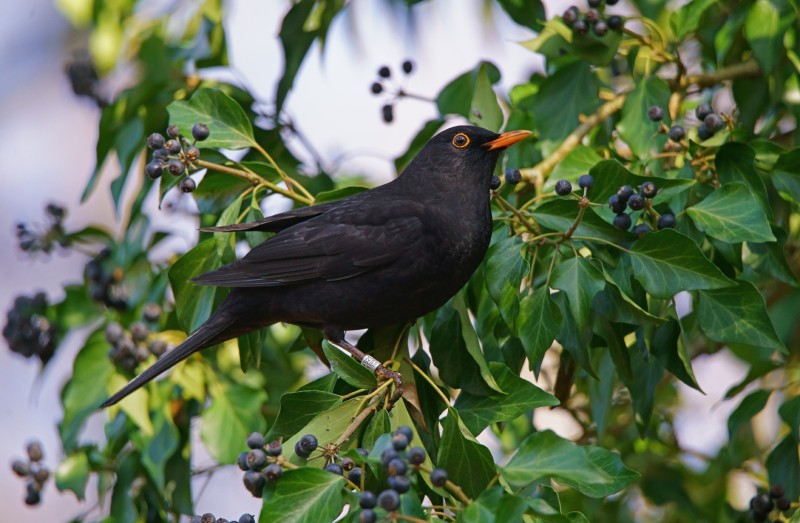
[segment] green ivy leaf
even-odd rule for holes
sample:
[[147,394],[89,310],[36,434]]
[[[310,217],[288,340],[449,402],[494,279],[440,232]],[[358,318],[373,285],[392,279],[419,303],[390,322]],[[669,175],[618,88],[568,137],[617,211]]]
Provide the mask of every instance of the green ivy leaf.
[[[291,437],[286,440],[282,446],[286,449],[292,449],[302,436],[306,434],[312,434],[317,437],[320,445],[325,445],[333,442],[346,430],[353,418],[357,415],[361,408],[362,398],[356,397],[335,406],[318,414]],[[289,461],[297,465],[313,465],[321,468],[325,466],[323,460],[316,460],[309,462],[304,458],[300,458],[293,453],[286,456]],[[359,434],[363,429],[363,425],[356,432],[342,447],[343,450],[356,447],[356,443],[359,439]]]
[[729,416],[727,425],[728,429],[729,439],[733,440],[742,425],[751,422],[753,417],[763,410],[772,392],[768,390],[759,389],[745,397],[736,409]]
[[676,37],[679,40],[699,27],[701,19],[707,9],[716,3],[716,0],[694,0],[684,5],[672,13],[669,20],[670,26]]
[[377,380],[374,374],[360,364],[352,357],[333,345],[327,340],[323,340],[322,345],[323,350],[331,365],[331,369],[343,380],[358,389],[371,389],[377,386]]
[[[436,104],[442,118],[450,114],[457,114],[471,120],[474,116],[472,110],[474,106],[479,109],[483,109],[488,111],[486,116],[490,119],[497,119],[497,112],[491,104],[491,97],[495,97],[493,104],[497,105],[496,96],[491,86],[500,80],[500,73],[496,66],[488,62],[481,62],[473,69],[457,77],[444,87],[437,97]],[[499,110],[499,104],[496,109]]]
[[592,113],[598,105],[598,87],[597,80],[588,63],[577,61],[560,69],[543,82],[538,95],[534,100],[533,111],[535,117],[540,126],[539,130],[541,139],[551,141],[561,141],[579,125],[579,115]]
[[559,404],[558,400],[553,396],[512,372],[507,366],[499,362],[490,362],[489,367],[498,384],[507,393],[503,395],[477,396],[465,391],[460,393],[454,405],[460,416],[463,423],[472,434],[478,434],[491,424],[500,421],[512,420],[525,413],[541,406],[554,406]]
[[715,158],[715,165],[719,181],[723,186],[730,183],[738,182],[745,183],[752,195],[756,197],[768,219],[772,218],[772,212],[765,186],[754,165],[755,159],[755,152],[751,146],[742,143],[730,142],[720,147]]
[[601,498],[618,492],[640,477],[639,473],[625,467],[617,453],[596,446],[579,446],[558,436],[553,432],[548,430],[529,435],[520,445],[519,449],[505,466],[500,468],[501,475],[513,488],[524,487],[543,478],[551,478],[561,484],[568,486],[589,497]]
[[497,230],[494,235],[495,240],[490,246],[483,263],[484,281],[490,296],[497,306],[506,324],[513,328],[519,315],[519,294],[520,282],[527,269],[527,265],[521,254],[522,242],[517,236],[508,236],[508,230],[505,226]]
[[203,123],[207,125],[210,131],[209,137],[204,141],[196,143],[198,147],[207,148],[217,148],[240,149],[252,146],[256,143],[253,134],[252,126],[247,115],[240,105],[228,95],[219,90],[203,88],[195,92],[189,101],[174,101],[167,107],[170,117],[170,123],[178,126],[182,135],[191,136],[191,130],[195,123]]
[[[169,413],[168,408],[164,405],[153,413],[152,418],[153,431],[150,435],[142,431],[138,431],[132,434],[131,438],[140,452],[142,464],[159,490],[163,490],[165,486],[165,467],[168,460],[178,448],[179,438],[177,429]],[[215,427],[218,431],[223,432],[222,427]]]
[[590,318],[593,313],[591,303],[594,296],[605,288],[605,281],[602,271],[597,267],[598,261],[577,256],[557,264],[554,269],[550,281],[550,286],[565,292],[569,299],[568,302],[579,328],[586,326],[590,323]]
[[800,282],[787,261],[785,250],[788,235],[783,229],[772,225],[772,232],[777,241],[764,243],[747,243],[747,248],[743,256],[743,262],[758,273],[773,277],[790,285],[797,287]]
[[704,291],[699,294],[699,302],[697,306],[698,323],[705,334],[713,340],[724,343],[742,344],[769,351],[776,350],[788,355],[787,350],[777,335],[767,312],[765,300],[761,293],[750,282],[738,281],[738,286],[730,288]]
[[771,180],[775,188],[781,196],[783,198],[791,203],[799,204],[800,200],[800,147],[796,147],[780,155],[773,168]]
[[784,401],[778,410],[778,412],[781,418],[788,426],[795,439],[800,442],[800,396],[794,396]]
[[793,18],[792,13],[788,13],[787,20],[781,21],[781,15],[775,2],[768,0],[757,0],[749,8],[747,17],[745,21],[745,35],[754,55],[765,74],[771,73],[783,55],[783,40],[787,22],[791,25]]
[[635,155],[641,158],[649,158],[653,152],[662,150],[667,138],[665,134],[658,133],[659,123],[651,121],[648,117],[648,111],[651,106],[657,106],[664,109],[665,123],[669,127],[669,115],[667,109],[671,92],[665,81],[652,74],[636,83],[634,90],[627,95],[622,110],[622,117],[616,127],[621,137],[629,146]]
[[655,205],[666,202],[673,197],[687,190],[696,183],[693,179],[671,178],[662,178],[651,176],[640,176],[632,173],[616,160],[604,160],[593,167],[589,173],[595,178],[595,184],[588,194],[592,201],[600,203],[606,203],[609,197],[617,192],[620,187],[625,184],[637,187],[648,180],[654,182],[658,188],[658,195],[652,200]]
[[493,523],[498,522],[502,523],[516,521],[523,521],[522,516],[527,506],[523,498],[519,495],[507,493],[501,486],[497,485],[483,491],[480,496],[467,506],[460,515],[458,521],[465,523]]
[[340,200],[360,193],[368,190],[368,188],[359,186],[351,186],[345,187],[328,191],[319,192],[315,197],[315,204],[317,204]]
[[304,467],[303,468],[286,470],[277,484],[273,496],[269,499],[265,500],[259,518],[260,523],[317,523],[325,521],[334,521],[341,512],[343,507],[342,488],[344,484],[344,477],[316,468]]
[[221,266],[221,261],[216,255],[216,245],[213,237],[199,243],[175,262],[169,271],[169,279],[175,295],[175,305],[178,320],[185,332],[192,332],[205,322],[211,314],[217,287],[196,285],[190,279]]
[[723,185],[697,204],[685,210],[700,230],[721,240],[731,243],[736,243],[744,241],[761,242],[769,242],[777,240],[771,231],[767,217],[752,194],[744,184],[735,182]]
[[319,414],[341,404],[341,396],[323,391],[305,390],[286,393],[281,396],[280,407],[277,418],[267,433],[267,440],[273,440],[281,437],[287,438],[295,434]]
[[442,438],[439,447],[437,465],[447,471],[449,479],[461,487],[468,497],[476,497],[483,491],[496,474],[497,470],[492,455],[486,447],[478,442],[462,423],[456,410],[449,408],[448,414],[443,423]]
[[546,287],[540,287],[520,301],[520,312],[517,321],[516,329],[529,361],[530,367],[534,369],[538,367],[547,350],[551,347],[556,336],[559,332],[562,318],[558,305],[551,299],[550,290]]
[[[542,188],[542,192],[553,192],[557,181],[563,179],[571,182],[575,187],[580,176],[589,172],[596,164],[602,160],[602,157],[592,148],[580,144],[573,148],[568,154],[553,170],[547,178]],[[569,200],[556,199],[551,201],[567,201]]]
[[[789,499],[795,500],[800,494],[800,455],[798,451],[798,440],[795,434],[788,434],[770,453],[766,460],[766,464],[769,474],[769,485],[781,484],[785,490],[785,496]],[[800,511],[796,511],[792,520],[796,520]]]
[[201,437],[209,451],[219,463],[235,463],[242,448],[242,443],[251,432],[264,432],[266,424],[261,412],[261,407],[267,398],[264,390],[238,384],[218,382],[209,387],[211,402],[202,415]]
[[542,21],[546,19],[544,7],[541,1],[537,0],[498,0],[499,4],[514,21],[518,24],[529,28],[535,31],[539,31],[542,26]]
[[476,75],[473,95],[468,118],[470,122],[481,127],[498,132],[504,121],[503,113],[497,100],[497,96],[492,87],[493,82],[490,78],[488,69],[491,65],[487,63],[481,63]]
[[629,254],[634,276],[651,295],[658,298],[667,299],[682,291],[712,289],[735,286],[735,282],[726,277],[714,264],[709,261],[691,239],[671,229],[666,229],[654,233],[650,233],[637,240]]
[[[195,191],[192,194],[198,206],[199,212],[207,214],[218,214],[236,200],[244,190],[252,185],[248,182],[240,178],[221,173],[214,171],[208,171],[205,175]],[[170,176],[166,177],[161,178],[174,178]]]
[[81,450],[64,458],[57,467],[55,473],[55,480],[57,488],[62,492],[68,490],[73,492],[79,500],[83,500],[85,496],[85,490],[90,472],[88,458],[85,451]]

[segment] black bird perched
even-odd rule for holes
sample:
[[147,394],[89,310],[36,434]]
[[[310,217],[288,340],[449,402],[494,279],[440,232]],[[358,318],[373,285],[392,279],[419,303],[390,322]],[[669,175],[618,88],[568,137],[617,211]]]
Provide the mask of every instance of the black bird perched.
[[202,229],[217,232],[256,230],[278,233],[252,249],[243,259],[193,279],[197,284],[232,287],[231,292],[210,318],[184,341],[107,400],[102,407],[113,405],[163,372],[200,350],[279,321],[322,330],[328,340],[348,350],[359,362],[383,378],[396,381],[395,400],[402,392],[399,374],[389,370],[344,340],[345,331],[414,320],[445,303],[465,284],[484,258],[491,237],[490,183],[500,151],[530,135],[530,131],[514,131],[498,134],[475,126],[458,126],[440,132],[426,144],[398,178],[384,185],[344,199],[282,213],[255,222]]

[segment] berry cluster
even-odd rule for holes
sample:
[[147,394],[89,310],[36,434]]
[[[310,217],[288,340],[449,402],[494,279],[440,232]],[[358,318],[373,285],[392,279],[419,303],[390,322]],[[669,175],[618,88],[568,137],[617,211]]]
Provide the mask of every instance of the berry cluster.
[[27,479],[26,494],[24,501],[27,505],[31,506],[39,504],[41,500],[41,492],[46,482],[50,476],[50,470],[41,463],[43,456],[43,450],[41,444],[36,441],[32,441],[26,447],[28,460],[20,459],[15,459],[12,463],[11,467],[14,473],[20,477]]
[[58,342],[58,328],[45,317],[49,301],[43,292],[39,292],[32,296],[19,295],[14,301],[13,307],[7,312],[7,322],[3,329],[3,335],[12,351],[28,358],[36,355],[44,365],[52,357]]
[[[651,211],[651,200],[656,196],[658,189],[655,183],[651,181],[646,181],[638,187],[638,191],[628,185],[623,185],[609,198],[608,205],[615,214],[613,225],[618,228],[628,230],[634,222],[632,213],[646,208]],[[669,212],[658,216],[657,223],[658,229],[671,228],[675,226],[675,216]],[[643,222],[634,227],[633,231],[639,238],[653,229],[648,224]],[[626,213],[626,209],[630,209],[630,213]],[[646,216],[643,212],[642,217]]]
[[[603,18],[603,0],[587,0],[589,8],[581,14],[577,6],[571,6],[562,14],[562,19],[566,24],[572,28],[574,34],[580,36],[584,36],[588,34],[590,27],[596,36],[601,37],[607,34],[609,29],[614,31],[621,32],[624,25],[624,21],[619,15],[611,15],[606,19]],[[619,0],[605,0],[605,5],[615,5]]]
[[[158,179],[166,169],[174,177],[181,177],[189,170],[197,170],[195,163],[200,155],[200,150],[193,145],[198,141],[206,140],[210,134],[209,128],[204,123],[195,123],[191,130],[194,141],[190,144],[188,140],[181,134],[179,128],[175,125],[170,125],[166,132],[168,139],[159,133],[152,133],[147,139],[147,145],[153,152],[153,159],[146,165],[145,172],[150,179]],[[196,182],[187,175],[180,183],[180,190],[186,193],[193,192],[196,188]]]
[[[147,359],[151,353],[160,358],[168,349],[167,343],[160,339],[153,339],[148,342],[151,332],[147,325],[143,322],[133,322],[127,332],[119,323],[109,323],[105,330],[105,337],[112,347],[108,354],[113,363],[129,373],[134,371],[139,364]],[[147,321],[157,321],[161,308],[155,316],[155,319],[147,318],[147,309],[145,313]],[[151,303],[148,307],[158,306]]]
[[[388,65],[383,65],[377,70],[378,78],[371,84],[370,89],[373,95],[379,95],[385,91],[387,92],[391,89],[393,89],[392,99],[383,105],[381,109],[383,121],[388,124],[392,122],[394,118],[394,103],[396,99],[407,95],[400,86],[393,82],[391,70]],[[414,63],[410,60],[405,60],[401,65],[401,69],[405,75],[411,74],[414,70]]]
[[16,234],[19,248],[24,252],[32,253],[41,252],[48,254],[58,246],[63,247],[69,246],[69,241],[65,233],[63,226],[63,221],[66,215],[66,211],[64,207],[52,203],[50,203],[46,206],[45,211],[47,218],[47,226],[40,227],[20,222],[16,224]]
[[85,268],[85,277],[90,282],[89,292],[92,299],[108,307],[119,310],[127,309],[128,294],[122,284],[123,272],[121,268],[113,265],[111,259],[111,252],[110,248],[104,248],[100,253],[88,262]]
[[224,518],[217,518],[211,513],[206,513],[202,515],[196,515],[191,518],[190,523],[255,523],[256,521],[255,517],[251,514],[243,514],[237,519],[233,518],[229,520]]
[[[709,104],[700,104],[695,111],[695,115],[701,123],[697,128],[697,132],[698,138],[702,141],[709,139],[717,132],[723,128],[725,124],[721,116],[715,112]],[[686,137],[686,132],[685,128],[679,125],[674,125],[668,129],[662,124],[658,132],[666,133],[672,142],[679,143]],[[652,121],[659,122],[663,119],[664,113],[663,109],[658,106],[651,106],[648,111],[648,118]]]
[[[774,510],[782,512],[787,516],[791,516],[788,512],[791,507],[791,503],[789,499],[785,497],[785,490],[782,485],[776,484],[771,487],[768,493],[762,493],[755,496],[749,501],[750,511],[750,515],[754,522],[760,523],[768,521],[770,514]],[[779,518],[773,521],[781,521]]]
[[[267,480],[272,481],[278,480],[282,475],[284,460],[282,453],[281,440],[274,440],[267,445],[263,434],[253,432],[247,437],[246,444],[251,450],[240,454],[237,463],[240,469],[245,472],[243,479],[244,485],[253,496],[260,498]],[[305,457],[318,448],[315,436],[305,435],[297,444],[295,448],[297,453],[301,456],[306,452]]]

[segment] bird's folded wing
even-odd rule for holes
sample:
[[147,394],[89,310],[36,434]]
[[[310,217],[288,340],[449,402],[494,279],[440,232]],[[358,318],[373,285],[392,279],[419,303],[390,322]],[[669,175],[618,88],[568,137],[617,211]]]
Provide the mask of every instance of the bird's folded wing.
[[301,223],[278,234],[252,249],[243,259],[232,264],[202,275],[194,279],[197,284],[235,287],[276,286],[319,280],[334,281],[353,277],[378,267],[393,263],[421,240],[423,225],[417,216],[405,216],[369,223],[352,224],[345,221],[313,220]]
[[218,226],[201,228],[200,231],[205,232],[225,232],[254,231],[277,232],[324,213],[328,211],[340,202],[332,202],[296,209],[266,217],[256,221],[222,226]]

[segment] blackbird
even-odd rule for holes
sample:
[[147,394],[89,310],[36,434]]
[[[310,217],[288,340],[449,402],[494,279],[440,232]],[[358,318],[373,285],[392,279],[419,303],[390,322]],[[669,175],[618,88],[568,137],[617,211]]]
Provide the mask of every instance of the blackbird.
[[226,299],[207,321],[181,343],[106,401],[102,407],[113,405],[171,367],[199,350],[277,322],[284,322],[322,330],[327,340],[349,351],[361,363],[382,378],[395,380],[395,400],[402,392],[400,376],[344,340],[345,331],[411,321],[439,307],[460,290],[480,264],[488,248],[491,234],[490,184],[500,151],[532,134],[528,131],[513,131],[500,134],[475,126],[456,126],[433,136],[397,179],[373,189],[336,201],[280,213],[254,222],[202,229],[215,232],[266,231],[277,233],[254,248],[240,260],[194,278],[196,284],[232,287]]

